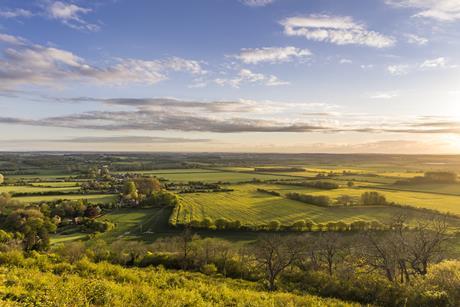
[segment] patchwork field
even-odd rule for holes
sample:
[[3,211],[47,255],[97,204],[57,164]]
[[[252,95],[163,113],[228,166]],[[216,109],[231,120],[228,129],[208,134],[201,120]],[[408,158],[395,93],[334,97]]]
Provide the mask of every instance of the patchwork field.
[[284,178],[284,176],[280,176],[268,174],[253,174],[234,172],[205,171],[197,172],[186,172],[178,173],[180,172],[166,173],[153,173],[151,174],[161,178],[164,178],[173,182],[187,182],[191,181],[214,182],[226,182],[233,183],[245,181],[250,181],[254,179],[262,180],[266,180]]
[[74,186],[63,186],[59,187],[31,186],[0,186],[0,193],[6,192],[11,193],[31,193],[52,192],[68,192],[77,191],[81,188]]
[[[411,206],[436,210],[443,212],[447,212],[460,215],[460,196],[452,195],[446,195],[430,193],[420,192],[404,191],[380,189],[365,187],[342,188],[331,190],[322,190],[310,188],[282,185],[246,185],[247,188],[252,189],[263,188],[269,190],[273,190],[282,193],[295,192],[314,195],[324,195],[334,199],[342,195],[347,195],[355,197],[360,197],[363,192],[376,191],[384,195],[388,201]],[[240,189],[246,189],[243,185]]]
[[[285,225],[289,225],[298,220],[305,219],[310,219],[317,223],[323,223],[333,221],[342,221],[348,223],[358,220],[365,220],[369,221],[376,220],[382,222],[389,220],[395,214],[401,212],[401,208],[384,206],[366,207],[345,207],[329,208],[311,205],[287,199],[258,192],[256,190],[259,185],[245,185],[243,186],[233,186],[237,190],[234,192],[212,193],[201,193],[185,194],[181,195],[182,205],[178,222],[186,223],[192,220],[201,220],[208,217],[214,220],[220,218],[225,218],[231,220],[238,220],[245,225],[261,225],[273,220],[277,220]],[[319,192],[310,190],[311,194],[324,194],[324,191]],[[280,192],[287,192],[292,190],[283,189],[278,187]],[[411,210],[410,214],[425,215],[421,213],[415,213]],[[362,190],[357,189],[359,196]],[[297,189],[296,191],[307,191],[305,190]],[[269,188],[272,186],[266,186],[263,188]]]

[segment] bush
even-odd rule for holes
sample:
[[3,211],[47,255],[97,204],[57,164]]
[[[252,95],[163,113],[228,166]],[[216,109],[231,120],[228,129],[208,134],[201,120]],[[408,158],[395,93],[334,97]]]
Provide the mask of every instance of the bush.
[[270,230],[275,231],[280,229],[281,223],[279,221],[275,220],[270,222],[269,221],[268,228]]
[[206,275],[213,275],[217,273],[217,268],[215,264],[211,263],[212,264],[206,264],[201,267],[200,271]]

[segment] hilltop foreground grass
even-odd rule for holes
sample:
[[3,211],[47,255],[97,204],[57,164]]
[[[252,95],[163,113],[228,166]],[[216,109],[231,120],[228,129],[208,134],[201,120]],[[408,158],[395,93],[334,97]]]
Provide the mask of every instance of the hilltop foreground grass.
[[120,266],[106,263],[96,264],[84,259],[74,264],[64,263],[51,263],[47,257],[37,255],[36,259],[23,260],[19,263],[0,266],[0,306],[217,306],[359,306],[334,299],[325,299],[310,295],[299,295],[277,292],[265,292],[258,284],[250,282],[217,277],[208,276],[198,273],[167,271],[161,268],[124,268]]

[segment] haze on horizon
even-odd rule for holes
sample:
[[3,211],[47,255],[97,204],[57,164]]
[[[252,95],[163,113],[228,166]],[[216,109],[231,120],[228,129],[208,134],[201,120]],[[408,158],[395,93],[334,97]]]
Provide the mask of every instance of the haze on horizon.
[[460,0],[393,0],[351,1],[329,0],[313,1],[291,0],[225,0],[181,1],[177,0],[139,1],[40,0],[32,1],[0,0],[0,151],[56,150],[64,151],[163,151],[385,153],[460,153]]

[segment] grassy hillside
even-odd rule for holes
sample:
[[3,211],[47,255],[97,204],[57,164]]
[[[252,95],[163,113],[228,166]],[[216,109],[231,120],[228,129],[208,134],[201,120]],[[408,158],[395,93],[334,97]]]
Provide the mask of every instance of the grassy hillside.
[[38,256],[40,260],[28,259],[26,266],[6,265],[0,266],[0,305],[5,306],[182,306],[316,306],[359,306],[334,299],[325,299],[310,295],[299,295],[276,292],[271,293],[263,291],[260,285],[254,283],[209,276],[197,273],[167,271],[160,268],[149,268],[145,269],[127,268],[106,263],[95,264],[86,260],[82,260],[73,265],[66,263],[50,263],[45,256]]

